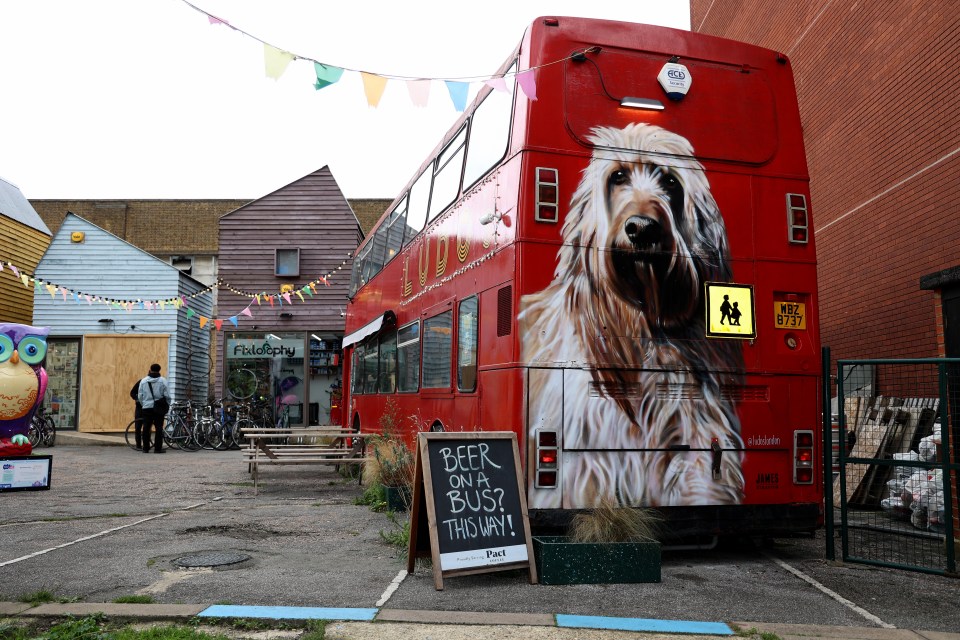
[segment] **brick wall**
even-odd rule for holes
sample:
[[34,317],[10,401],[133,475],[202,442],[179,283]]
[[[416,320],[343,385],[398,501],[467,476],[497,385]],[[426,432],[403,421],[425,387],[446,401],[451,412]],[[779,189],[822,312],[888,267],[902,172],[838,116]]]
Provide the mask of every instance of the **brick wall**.
[[932,292],[919,290],[919,277],[960,264],[960,222],[955,203],[960,195],[960,107],[960,14],[951,0],[920,0],[870,3],[834,0],[813,0],[803,3],[775,3],[764,0],[692,0],[691,23],[693,30],[761,45],[787,54],[794,68],[811,179],[812,210],[818,250],[822,341],[839,358],[880,357],[936,357],[943,350],[936,331],[939,314]]

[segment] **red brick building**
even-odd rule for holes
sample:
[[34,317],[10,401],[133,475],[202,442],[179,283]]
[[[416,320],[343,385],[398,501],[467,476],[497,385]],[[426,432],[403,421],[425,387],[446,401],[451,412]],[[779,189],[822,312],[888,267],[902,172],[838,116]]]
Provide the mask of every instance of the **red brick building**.
[[[960,221],[956,207],[960,193],[960,43],[960,14],[951,0],[908,0],[901,2],[854,2],[850,0],[814,0],[798,3],[770,2],[766,0],[691,0],[691,30],[756,44],[787,54],[795,74],[811,181],[812,209],[819,264],[820,312],[823,345],[831,347],[833,358],[901,358],[959,356],[960,327],[953,327],[957,338],[944,337],[944,311],[960,320],[960,278],[955,268],[960,264]],[[941,291],[947,306],[941,310]]]

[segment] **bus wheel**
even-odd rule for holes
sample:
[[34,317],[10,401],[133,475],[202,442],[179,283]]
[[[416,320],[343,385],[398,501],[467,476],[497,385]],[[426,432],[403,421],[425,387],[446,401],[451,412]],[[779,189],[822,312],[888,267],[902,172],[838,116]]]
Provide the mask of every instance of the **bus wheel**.
[[441,422],[435,422],[430,428],[430,432],[444,432],[445,430]]

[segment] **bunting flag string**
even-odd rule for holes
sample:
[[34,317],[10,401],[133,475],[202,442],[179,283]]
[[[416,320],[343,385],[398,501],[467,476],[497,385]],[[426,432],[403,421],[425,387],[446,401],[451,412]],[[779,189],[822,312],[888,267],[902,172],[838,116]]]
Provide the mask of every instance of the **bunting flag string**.
[[514,75],[521,90],[528,99],[536,101],[536,70],[555,65],[582,54],[585,51],[576,51],[560,59],[544,63],[522,71],[496,76],[484,75],[437,78],[380,73],[365,70],[334,65],[282,49],[210,13],[186,0],[181,0],[186,5],[206,16],[210,25],[224,26],[262,44],[264,51],[264,65],[266,76],[275,80],[279,79],[294,60],[303,60],[313,63],[316,79],[314,87],[318,91],[338,82],[345,71],[361,74],[366,99],[369,106],[377,108],[389,80],[404,81],[407,87],[411,101],[417,108],[426,106],[429,95],[429,88],[432,81],[444,82],[455,109],[460,113],[465,110],[470,85],[475,82],[483,83],[498,91],[508,91],[505,76]]
[[25,288],[31,288],[32,281],[35,294],[45,289],[56,302],[58,292],[65,303],[70,295],[76,304],[82,304],[85,300],[87,305],[102,304],[109,309],[131,312],[135,309],[154,311],[158,310],[163,311],[169,306],[177,310],[185,310],[187,318],[197,317],[202,329],[210,322],[218,331],[222,328],[224,320],[203,316],[190,306],[190,301],[215,289],[227,289],[233,293],[251,299],[246,307],[237,314],[226,319],[235,327],[239,326],[239,316],[253,317],[252,306],[255,300],[259,306],[265,298],[272,308],[277,301],[282,306],[285,300],[287,304],[292,304],[292,294],[296,295],[302,302],[306,302],[303,293],[313,296],[319,283],[330,286],[329,280],[344,268],[352,256],[352,252],[330,273],[291,291],[281,291],[271,294],[266,292],[252,293],[240,289],[219,279],[212,284],[192,294],[154,300],[134,299],[117,299],[101,295],[87,293],[49,282],[25,272],[10,262],[0,261],[0,273],[6,267],[20,280]]

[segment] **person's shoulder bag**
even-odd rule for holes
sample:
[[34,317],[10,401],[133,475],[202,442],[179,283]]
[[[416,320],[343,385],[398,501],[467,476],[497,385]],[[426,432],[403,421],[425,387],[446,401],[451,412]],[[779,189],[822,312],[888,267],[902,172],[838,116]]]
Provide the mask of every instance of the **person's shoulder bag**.
[[154,400],[153,410],[163,415],[167,414],[169,410],[169,403],[166,397],[156,398],[153,388],[153,383],[148,381],[148,385],[151,396]]

